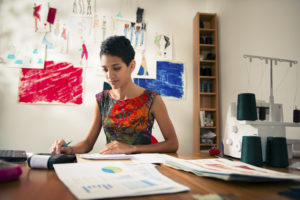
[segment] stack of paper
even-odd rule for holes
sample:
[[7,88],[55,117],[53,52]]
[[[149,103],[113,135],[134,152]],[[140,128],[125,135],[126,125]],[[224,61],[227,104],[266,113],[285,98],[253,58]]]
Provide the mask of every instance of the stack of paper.
[[85,154],[80,154],[80,157],[85,159],[98,160],[125,160],[132,159],[132,156],[128,154],[104,154],[94,153],[90,154],[89,153]]
[[101,161],[103,162],[93,162],[70,164],[58,164],[54,166],[56,173],[59,178],[78,199],[99,199],[121,197],[139,196],[155,194],[173,193],[180,192],[189,191],[188,187],[179,184],[164,176],[151,164],[147,164],[127,163],[115,161],[116,162]]
[[92,160],[129,160],[129,158],[132,162],[139,163],[157,163],[155,164],[165,163],[166,160],[171,160],[175,157],[166,154],[154,153],[150,153],[130,154],[105,154],[94,153],[90,154],[80,154],[80,157],[85,159]]
[[262,181],[269,181],[292,180],[300,180],[300,176],[299,175],[284,173],[253,166],[242,162],[229,160],[220,158],[216,159],[206,159],[186,160],[176,158],[166,161],[166,165],[174,168],[186,171],[191,172],[199,176],[203,176],[217,178],[225,180],[251,181],[259,182]]

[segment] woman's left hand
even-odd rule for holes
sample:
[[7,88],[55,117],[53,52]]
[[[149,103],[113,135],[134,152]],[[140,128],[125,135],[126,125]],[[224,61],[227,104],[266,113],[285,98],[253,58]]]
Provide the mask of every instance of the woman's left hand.
[[134,152],[134,146],[132,145],[125,144],[117,141],[113,141],[113,142],[106,144],[104,149],[99,152],[101,154],[115,154],[120,153],[129,154]]

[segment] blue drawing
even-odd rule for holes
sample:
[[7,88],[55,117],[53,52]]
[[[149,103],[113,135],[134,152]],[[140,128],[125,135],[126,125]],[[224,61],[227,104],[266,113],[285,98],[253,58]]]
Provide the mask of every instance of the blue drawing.
[[41,58],[38,59],[38,64],[43,64],[43,59]]
[[7,58],[10,59],[15,59],[15,55],[13,54],[8,54]]
[[131,22],[130,33],[130,42],[133,42],[133,36],[135,23],[133,22]]
[[38,54],[38,50],[36,49],[34,49],[33,52],[33,54]]
[[42,44],[46,45],[46,48],[49,49],[53,49],[54,47],[52,43],[47,40],[46,36],[45,35],[42,41]]
[[142,87],[159,92],[162,96],[173,97],[178,98],[182,98],[184,94],[184,82],[183,77],[184,67],[182,63],[174,63],[163,61],[157,61],[157,79],[145,79],[135,78],[134,81],[136,84]]
[[16,59],[15,64],[19,64],[22,65],[23,64],[23,60],[19,60],[21,59],[17,60]]

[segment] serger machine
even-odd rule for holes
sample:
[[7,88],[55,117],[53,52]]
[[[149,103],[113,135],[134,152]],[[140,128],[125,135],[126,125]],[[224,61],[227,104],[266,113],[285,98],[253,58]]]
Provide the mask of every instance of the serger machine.
[[[231,103],[228,109],[227,114],[226,120],[225,131],[223,136],[223,140],[224,154],[237,158],[241,158],[242,138],[244,136],[260,136],[262,144],[263,160],[265,160],[266,138],[269,136],[286,137],[285,130],[286,123],[282,123],[283,117],[282,104],[274,104],[275,111],[276,109],[277,122],[271,122],[267,121],[270,117],[267,110],[266,113],[266,121],[255,120],[257,121],[241,121],[237,120],[237,103]],[[257,105],[261,105],[265,108],[267,107],[267,103],[257,102]]]
[[[297,63],[297,61],[287,60],[275,58],[255,56],[248,55],[244,55],[245,58],[249,58],[251,63],[251,59],[255,58],[262,59],[266,61],[266,63],[270,62],[270,98],[268,103],[264,101],[256,100],[256,104],[258,111],[258,113],[264,116],[259,115],[260,120],[252,121],[241,121],[237,120],[237,107],[236,103],[230,103],[227,113],[225,129],[223,137],[223,146],[224,154],[230,156],[237,158],[241,158],[242,140],[242,136],[248,136],[252,135],[261,137],[263,159],[264,162],[266,158],[266,141],[268,136],[282,137],[286,137],[286,127],[300,127],[300,123],[291,123],[283,122],[283,108],[282,104],[275,104],[274,102],[272,76],[272,65],[273,61],[278,62],[289,62],[290,66]],[[293,157],[292,156],[292,144],[299,143],[300,140],[287,140],[289,158]]]

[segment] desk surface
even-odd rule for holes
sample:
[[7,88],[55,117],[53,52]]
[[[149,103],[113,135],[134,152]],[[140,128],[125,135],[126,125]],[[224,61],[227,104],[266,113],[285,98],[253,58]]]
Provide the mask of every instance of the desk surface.
[[[290,186],[296,185],[300,185],[300,183],[290,181],[276,182],[253,183],[225,181],[216,179],[200,177],[187,172],[180,171],[172,169],[163,165],[157,167],[160,172],[175,181],[190,187],[191,191],[181,193],[149,196],[129,198],[121,198],[124,199],[132,199],[136,200],[143,199],[154,199],[152,200],[165,199],[175,200],[178,199],[194,199],[192,195],[197,194],[220,193],[231,193],[236,195],[236,198],[226,198],[230,199],[289,199],[285,197],[277,194],[280,191],[288,190]],[[0,183],[0,199],[45,199],[63,199],[65,200],[76,199],[68,189],[58,178],[53,170],[46,170],[30,169],[26,163],[19,164],[22,168],[23,172],[19,180],[12,181],[10,182]],[[271,169],[289,173],[300,174],[300,171],[287,169],[270,168]],[[179,155],[175,155],[181,158],[192,159],[199,157],[193,154],[181,154]]]

